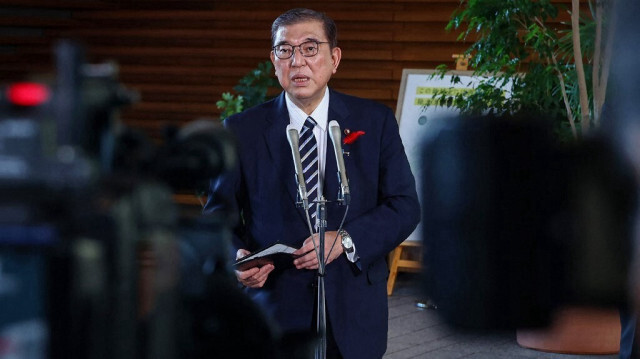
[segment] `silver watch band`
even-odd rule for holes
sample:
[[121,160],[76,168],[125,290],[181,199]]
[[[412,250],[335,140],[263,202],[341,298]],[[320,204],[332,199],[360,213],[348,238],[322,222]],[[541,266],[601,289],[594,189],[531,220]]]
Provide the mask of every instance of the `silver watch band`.
[[351,236],[344,230],[340,230],[339,235],[340,233],[341,239],[345,236],[350,238],[351,240],[351,246],[350,250],[347,250],[343,245],[344,252],[347,258],[350,262],[354,263],[360,258],[357,254],[357,252],[355,244],[351,238]]

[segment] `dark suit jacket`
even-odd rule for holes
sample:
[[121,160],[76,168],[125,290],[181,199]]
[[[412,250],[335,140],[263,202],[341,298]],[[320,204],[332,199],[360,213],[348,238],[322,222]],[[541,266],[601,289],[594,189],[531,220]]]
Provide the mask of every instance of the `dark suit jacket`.
[[[388,316],[386,286],[388,271],[386,256],[414,230],[421,216],[414,181],[399,134],[398,125],[391,109],[375,102],[350,96],[330,90],[329,121],[336,120],[342,129],[366,132],[352,144],[344,146],[346,171],[350,182],[351,202],[344,228],[353,238],[360,260],[360,269],[342,255],[327,266],[325,280],[327,314],[332,326],[335,339],[345,359],[358,358],[367,359],[380,358],[386,350]],[[225,126],[236,135],[238,143],[239,165],[236,170],[212,181],[209,198],[204,211],[210,213],[223,210],[242,214],[242,222],[235,228],[234,247],[255,250],[278,241],[298,249],[309,235],[303,210],[295,206],[297,188],[291,150],[286,137],[286,126],[290,123],[284,93],[274,99],[225,120]],[[316,271],[276,268],[262,289],[251,289],[250,293],[284,331],[313,330]],[[346,208],[335,203],[339,188],[334,151],[330,142],[327,146],[324,194],[327,201],[327,231],[337,230]]]

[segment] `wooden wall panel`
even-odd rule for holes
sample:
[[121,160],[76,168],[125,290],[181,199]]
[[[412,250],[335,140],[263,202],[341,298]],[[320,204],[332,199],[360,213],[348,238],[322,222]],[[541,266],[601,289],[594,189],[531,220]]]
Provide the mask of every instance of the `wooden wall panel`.
[[451,14],[459,4],[458,0],[375,0],[282,1],[142,0],[63,1],[33,0],[0,0],[0,6],[6,10],[0,13],[0,78],[4,82],[24,78],[35,72],[52,72],[54,68],[51,51],[55,39],[72,38],[85,43],[89,62],[115,61],[119,65],[121,82],[141,93],[142,101],[121,113],[125,124],[143,129],[156,137],[166,123],[183,123],[199,117],[219,117],[215,103],[224,91],[231,91],[241,77],[270,57],[270,26],[275,17],[291,7],[307,7],[326,12],[337,21],[339,45],[343,51],[343,60],[330,85],[340,91],[377,100],[395,109],[402,70],[406,68],[433,68],[443,62],[453,67],[452,54],[462,52],[468,45],[456,42],[456,34],[446,32],[444,28]]

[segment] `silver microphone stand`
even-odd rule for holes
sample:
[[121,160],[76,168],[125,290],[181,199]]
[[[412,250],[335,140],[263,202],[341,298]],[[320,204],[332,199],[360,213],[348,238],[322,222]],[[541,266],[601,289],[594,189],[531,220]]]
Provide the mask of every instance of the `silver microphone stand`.
[[[325,236],[327,225],[326,215],[327,217],[326,204],[327,202],[322,195],[320,200],[316,202],[318,209],[317,213],[318,219],[318,231],[319,235],[318,246],[318,258],[319,256],[317,275],[317,311],[316,315],[317,325],[317,331],[320,337],[320,344],[316,353],[316,359],[326,359],[327,340],[326,323],[326,314],[325,291],[324,281],[326,264],[325,251]],[[339,204],[348,206],[350,199],[349,193],[345,197],[345,192],[342,188],[338,195],[338,200]],[[338,176],[340,179],[340,174],[338,171]],[[341,222],[340,228],[343,227]]]
[[320,344],[317,350],[316,359],[325,359],[326,357],[327,334],[326,329],[326,317],[325,294],[324,280],[326,263],[325,254],[325,234],[327,225],[326,216],[326,201],[323,195],[317,203],[318,209],[317,213],[318,217],[318,231],[319,235],[318,252],[319,260],[317,274],[317,330],[320,337]]
[[[325,240],[327,224],[326,215],[327,217],[326,204],[327,202],[322,195],[319,200],[314,201],[317,206],[318,234],[318,244],[314,243],[317,249],[316,253],[318,259],[317,282],[317,309],[316,313],[317,331],[320,338],[320,342],[316,352],[315,359],[326,359],[327,340],[326,315],[326,306],[324,281],[326,264],[325,251]],[[346,205],[348,210],[350,197],[347,193],[345,197],[345,192],[342,188],[338,195],[338,202],[342,205]],[[307,216],[307,221],[311,234],[312,241],[313,239],[313,231],[308,212],[308,202],[301,201],[297,201],[298,205],[302,205],[305,209]],[[341,222],[340,228],[343,227]]]

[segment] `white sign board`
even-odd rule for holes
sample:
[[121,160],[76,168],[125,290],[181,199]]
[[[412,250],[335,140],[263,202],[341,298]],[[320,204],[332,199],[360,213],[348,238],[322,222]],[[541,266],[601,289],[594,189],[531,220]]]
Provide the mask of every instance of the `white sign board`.
[[[437,77],[431,78],[435,70],[422,70],[404,69],[399,94],[396,112],[396,117],[399,122],[400,133],[411,168],[415,178],[419,196],[421,196],[421,187],[422,183],[420,163],[421,159],[421,143],[428,131],[437,120],[458,115],[458,110],[435,105],[434,94],[437,91],[457,92],[462,91],[472,91],[481,78],[471,76],[473,71],[451,71],[441,78]],[[422,224],[420,223],[416,229],[406,240],[412,241],[422,241]],[[453,76],[459,76],[460,82],[453,84],[451,80]]]

